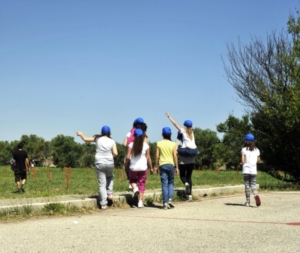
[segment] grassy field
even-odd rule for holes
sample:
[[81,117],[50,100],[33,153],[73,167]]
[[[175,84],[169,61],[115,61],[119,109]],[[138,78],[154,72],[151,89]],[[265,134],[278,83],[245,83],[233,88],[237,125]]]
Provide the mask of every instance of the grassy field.
[[[25,187],[26,193],[24,194],[18,194],[12,193],[16,188],[14,181],[14,175],[8,166],[0,166],[0,199],[29,198],[54,196],[63,195],[98,195],[98,184],[95,171],[91,168],[75,168],[71,169],[51,168],[44,168],[40,167],[36,168],[36,172],[31,171],[31,172],[28,176],[28,180]],[[203,171],[199,171],[195,170],[193,173],[193,183],[194,187],[203,187],[208,186],[212,187],[217,186],[236,185],[243,184],[243,180],[241,171],[220,171],[218,172],[209,170]],[[299,190],[299,185],[292,184],[294,183],[282,181],[264,172],[259,172],[257,178],[257,182],[262,190]],[[114,192],[120,192],[127,191],[128,183],[123,169],[114,169]],[[153,189],[160,189],[161,187],[159,175],[152,175],[148,174],[146,190]],[[175,188],[182,188],[183,186],[178,175],[175,178]]]

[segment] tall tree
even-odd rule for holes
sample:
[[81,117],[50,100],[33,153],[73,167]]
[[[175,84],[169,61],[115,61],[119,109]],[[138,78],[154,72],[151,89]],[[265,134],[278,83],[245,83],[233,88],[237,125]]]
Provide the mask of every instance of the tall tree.
[[224,64],[228,81],[236,91],[242,102],[250,113],[253,126],[256,131],[257,139],[260,140],[260,146],[266,165],[270,168],[283,170],[289,173],[293,176],[295,180],[300,181],[300,112],[300,46],[300,24],[299,13],[295,16],[291,15],[288,21],[288,26],[286,30],[279,33],[273,32],[267,35],[265,40],[255,37],[245,46],[238,42],[238,47],[233,44],[228,46],[228,62]]

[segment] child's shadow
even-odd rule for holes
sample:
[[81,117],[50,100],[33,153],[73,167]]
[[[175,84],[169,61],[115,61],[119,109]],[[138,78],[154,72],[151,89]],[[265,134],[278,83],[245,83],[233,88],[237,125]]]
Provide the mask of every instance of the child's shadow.
[[144,207],[150,208],[154,208],[161,209],[163,208],[162,205],[157,205],[153,203],[148,203],[144,204]]
[[245,206],[245,204],[231,203],[224,203],[225,205],[230,206],[236,206],[249,207],[253,207],[251,208],[255,207],[250,205],[249,206]]
[[186,190],[174,190],[175,193],[176,191],[176,196],[180,198],[182,200],[187,200],[188,196],[185,191]]
[[132,208],[133,208],[137,207],[137,203],[138,204],[136,199],[134,199],[132,194],[122,194],[118,196],[123,196],[125,199],[127,204]]

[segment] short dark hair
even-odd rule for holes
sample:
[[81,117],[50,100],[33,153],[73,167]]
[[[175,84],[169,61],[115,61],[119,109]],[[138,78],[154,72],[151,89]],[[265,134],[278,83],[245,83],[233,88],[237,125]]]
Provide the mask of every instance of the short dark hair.
[[162,134],[163,138],[171,141],[171,134]]
[[18,149],[22,149],[24,145],[22,144],[24,143],[19,143],[18,145]]

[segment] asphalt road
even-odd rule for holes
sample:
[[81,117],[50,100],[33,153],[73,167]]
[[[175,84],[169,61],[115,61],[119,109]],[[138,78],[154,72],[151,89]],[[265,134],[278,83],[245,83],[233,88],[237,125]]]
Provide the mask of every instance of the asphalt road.
[[0,224],[0,252],[83,252],[202,252],[270,252],[274,253],[281,252],[300,252],[300,192],[272,192],[261,194],[262,206],[255,207],[254,199],[251,207],[242,206],[245,201],[243,194],[212,198],[204,198],[199,201],[179,203],[172,210],[164,210],[157,206],[152,207],[109,210],[89,215],[69,217],[31,219],[23,222]]

